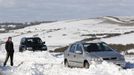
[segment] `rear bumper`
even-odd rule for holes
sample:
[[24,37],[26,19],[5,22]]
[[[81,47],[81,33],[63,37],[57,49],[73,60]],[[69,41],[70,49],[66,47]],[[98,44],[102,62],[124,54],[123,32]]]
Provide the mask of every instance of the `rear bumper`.
[[44,51],[48,49],[47,48],[41,49],[43,48],[39,48],[33,49],[35,48],[31,49],[27,49],[27,50],[32,51],[39,51],[37,50],[41,51],[40,50]]
[[47,50],[47,46],[45,45],[41,46],[35,46],[31,47],[32,49],[30,50]]

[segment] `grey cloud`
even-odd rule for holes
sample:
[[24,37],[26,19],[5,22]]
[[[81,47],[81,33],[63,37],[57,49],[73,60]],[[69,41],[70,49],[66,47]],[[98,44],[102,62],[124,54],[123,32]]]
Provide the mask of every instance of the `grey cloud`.
[[[6,2],[8,2],[8,3],[2,6],[0,5],[0,10],[1,11],[0,16],[1,17],[0,20],[3,21],[24,21],[41,20],[61,20],[65,19],[82,18],[87,18],[99,16],[115,15],[116,16],[133,16],[134,10],[133,11],[134,4],[133,6],[134,2],[133,0],[10,0],[2,0],[2,1]],[[1,5],[1,1],[0,2]],[[7,8],[6,6],[7,4]]]

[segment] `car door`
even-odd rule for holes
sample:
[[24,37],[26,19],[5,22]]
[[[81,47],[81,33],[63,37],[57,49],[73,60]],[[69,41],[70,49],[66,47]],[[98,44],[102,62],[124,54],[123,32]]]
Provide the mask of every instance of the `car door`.
[[75,66],[79,67],[83,67],[83,63],[84,59],[83,56],[83,52],[82,45],[81,44],[77,44],[76,47],[74,58],[75,64]]
[[75,66],[74,57],[75,59],[75,54],[76,44],[72,44],[67,55],[68,57],[69,65],[71,66]]

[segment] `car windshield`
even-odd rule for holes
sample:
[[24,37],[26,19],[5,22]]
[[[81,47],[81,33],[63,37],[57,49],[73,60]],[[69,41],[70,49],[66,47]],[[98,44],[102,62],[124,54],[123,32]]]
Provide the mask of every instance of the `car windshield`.
[[42,42],[40,38],[29,38],[26,40],[27,44],[41,44],[41,42]]
[[92,52],[105,51],[110,51],[114,50],[105,43],[86,43],[82,45],[84,46],[84,47],[87,52]]

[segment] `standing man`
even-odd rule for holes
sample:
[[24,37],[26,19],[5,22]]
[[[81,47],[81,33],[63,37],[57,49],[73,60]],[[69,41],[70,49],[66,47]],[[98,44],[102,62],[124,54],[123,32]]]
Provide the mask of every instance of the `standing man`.
[[5,48],[7,53],[6,58],[4,64],[5,67],[9,57],[10,57],[10,62],[11,66],[13,66],[13,62],[14,50],[14,46],[12,41],[12,37],[8,37],[8,40],[6,41]]

